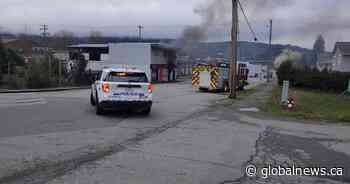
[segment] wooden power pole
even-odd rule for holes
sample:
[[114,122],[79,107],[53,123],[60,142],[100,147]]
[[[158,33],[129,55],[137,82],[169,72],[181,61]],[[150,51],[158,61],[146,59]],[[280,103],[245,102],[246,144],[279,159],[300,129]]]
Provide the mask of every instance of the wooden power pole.
[[237,79],[236,75],[237,69],[237,50],[238,40],[237,42],[238,36],[238,0],[232,0],[232,21],[231,40],[231,57],[230,72],[229,76],[230,90],[229,98],[231,98],[235,99],[237,96],[237,90],[236,92],[237,86]]
[[271,59],[271,63],[269,62],[268,61],[267,70],[267,82],[270,82],[270,68],[273,62],[272,49],[272,28],[273,22],[271,18],[269,26],[269,59]]
[[47,59],[48,59],[48,74],[49,80],[51,83],[51,75],[52,71],[51,66],[51,60],[49,52],[49,41],[48,37],[49,35],[47,31],[48,31],[48,25],[44,24],[42,26],[41,24],[40,30],[42,31],[42,35],[45,43],[46,45],[45,51]]

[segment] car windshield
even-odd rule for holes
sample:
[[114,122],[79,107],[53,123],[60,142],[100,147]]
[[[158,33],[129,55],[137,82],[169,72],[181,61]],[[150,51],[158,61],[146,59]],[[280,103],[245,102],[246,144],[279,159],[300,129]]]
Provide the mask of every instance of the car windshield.
[[110,82],[130,82],[143,83],[147,83],[148,81],[147,77],[145,73],[141,73],[123,72],[112,72],[108,74],[105,80],[105,81]]

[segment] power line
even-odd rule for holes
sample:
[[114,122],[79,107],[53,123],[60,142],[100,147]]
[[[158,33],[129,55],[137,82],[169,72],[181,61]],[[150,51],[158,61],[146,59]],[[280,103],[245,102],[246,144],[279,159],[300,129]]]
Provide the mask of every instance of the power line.
[[258,41],[258,39],[257,35],[253,29],[251,24],[245,12],[244,8],[241,3],[240,0],[238,0],[238,4],[241,10],[247,24],[250,31],[254,37],[254,40],[257,41]]

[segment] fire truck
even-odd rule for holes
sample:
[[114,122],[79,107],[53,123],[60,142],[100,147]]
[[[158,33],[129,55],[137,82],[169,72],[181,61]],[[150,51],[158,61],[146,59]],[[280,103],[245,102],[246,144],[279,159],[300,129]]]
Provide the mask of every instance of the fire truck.
[[[230,64],[226,62],[217,62],[213,64],[198,64],[192,68],[192,86],[196,89],[203,91],[209,91],[213,92],[224,91],[226,92],[230,90],[229,79]],[[247,85],[249,71],[247,67],[247,63],[243,63],[239,62],[237,65],[236,79],[237,79],[237,90],[243,90],[245,85]]]

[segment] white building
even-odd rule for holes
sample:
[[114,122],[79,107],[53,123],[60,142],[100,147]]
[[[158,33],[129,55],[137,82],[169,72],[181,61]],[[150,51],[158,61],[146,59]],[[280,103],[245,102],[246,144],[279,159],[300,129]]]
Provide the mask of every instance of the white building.
[[[174,49],[165,46],[161,44],[147,43],[112,43],[108,44],[87,44],[73,45],[69,47],[71,51],[71,55],[74,56],[74,53],[81,53],[88,62],[87,68],[86,69],[94,72],[100,71],[105,67],[119,66],[122,67],[136,67],[145,70],[148,74],[152,81],[167,81],[176,80],[175,64],[176,62],[176,53]],[[70,58],[74,60],[74,57]]]
[[350,42],[337,42],[335,45],[333,52],[333,64],[332,69],[333,71],[346,72],[350,72]]

